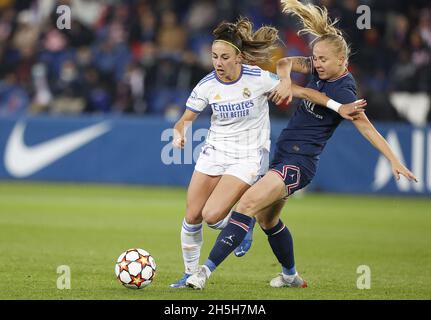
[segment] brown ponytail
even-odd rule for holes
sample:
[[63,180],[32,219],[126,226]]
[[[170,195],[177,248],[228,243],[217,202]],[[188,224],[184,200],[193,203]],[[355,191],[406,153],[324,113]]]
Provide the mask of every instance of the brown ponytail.
[[219,40],[226,41],[230,43],[241,52],[244,62],[250,64],[257,64],[269,62],[271,59],[272,50],[276,48],[276,44],[279,39],[278,30],[272,27],[267,26],[263,26],[253,33],[253,24],[246,18],[241,18],[236,23],[222,22],[218,26],[213,32],[215,41]]

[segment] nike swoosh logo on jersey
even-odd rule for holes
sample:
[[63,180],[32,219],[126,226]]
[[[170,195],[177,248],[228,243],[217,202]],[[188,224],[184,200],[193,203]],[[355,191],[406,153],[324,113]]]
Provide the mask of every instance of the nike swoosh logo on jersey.
[[111,125],[106,122],[104,122],[57,137],[33,146],[26,146],[24,142],[24,134],[26,125],[22,122],[18,122],[15,126],[7,142],[4,161],[6,170],[13,176],[19,178],[24,178],[29,176],[48,166],[66,155],[71,153],[93,140],[111,130]]

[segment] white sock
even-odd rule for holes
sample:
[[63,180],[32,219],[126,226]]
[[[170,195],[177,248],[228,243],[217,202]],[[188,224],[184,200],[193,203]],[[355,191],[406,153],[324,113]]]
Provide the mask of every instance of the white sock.
[[228,223],[232,213],[232,210],[224,219],[214,224],[210,225],[207,225],[211,228],[221,230],[225,228],[225,227]]
[[282,274],[282,275],[285,281],[286,280],[288,282],[292,282],[298,274],[297,272],[293,275],[287,275],[283,273]]
[[204,266],[203,264],[202,269],[205,273],[207,279],[209,278],[212,272],[211,271],[205,264]]
[[203,243],[202,232],[202,223],[198,224],[188,224],[184,218],[181,231],[181,244],[185,269],[185,273],[192,274],[198,271],[200,252]]

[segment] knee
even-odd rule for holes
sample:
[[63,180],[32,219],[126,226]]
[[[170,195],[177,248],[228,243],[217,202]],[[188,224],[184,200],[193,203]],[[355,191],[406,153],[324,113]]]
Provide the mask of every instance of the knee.
[[187,206],[185,220],[188,224],[200,224],[202,221],[202,212],[199,210],[194,209],[191,207]]
[[279,219],[279,217],[269,217],[266,215],[257,215],[256,218],[256,220],[260,227],[264,230],[268,230],[274,227],[278,223]]
[[202,211],[202,217],[205,222],[211,227],[215,225],[223,219],[223,214],[220,210],[216,208],[204,207]]
[[249,195],[245,194],[240,200],[238,203],[236,207],[236,211],[247,215],[255,215],[256,213],[259,200]]

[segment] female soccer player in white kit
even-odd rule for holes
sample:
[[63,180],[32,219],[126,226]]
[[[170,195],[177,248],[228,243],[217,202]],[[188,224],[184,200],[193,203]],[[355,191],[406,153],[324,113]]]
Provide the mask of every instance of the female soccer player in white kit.
[[[268,100],[270,96],[277,104],[286,99],[291,100],[290,92],[296,97],[305,98],[323,106],[337,103],[317,91],[293,85],[290,91],[290,83],[281,82],[278,76],[253,65],[270,60],[271,51],[278,39],[278,31],[271,27],[262,27],[253,33],[251,23],[243,18],[236,23],[223,22],[213,32],[215,39],[212,46],[212,57],[214,70],[200,81],[193,90],[186,104],[186,110],[174,128],[174,146],[182,148],[186,142],[185,133],[188,125],[208,106],[212,108],[211,126],[198,160],[188,188],[186,212],[181,231],[181,244],[185,268],[184,276],[170,286],[174,288],[183,288],[188,277],[198,270],[200,252],[202,244],[202,219],[213,229],[222,229],[228,222],[230,211],[247,189],[268,171],[270,143],[270,126]],[[359,112],[364,104],[354,103],[340,107],[342,116],[348,118],[355,112]]]

